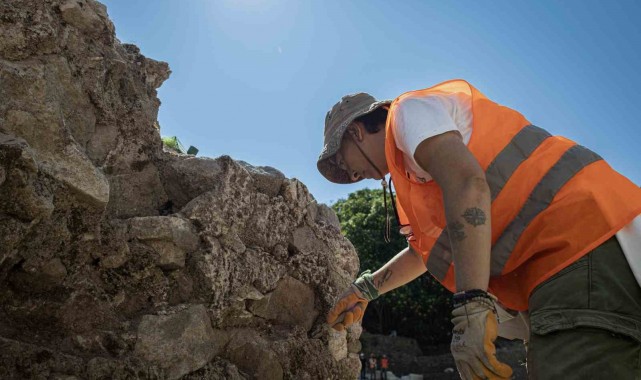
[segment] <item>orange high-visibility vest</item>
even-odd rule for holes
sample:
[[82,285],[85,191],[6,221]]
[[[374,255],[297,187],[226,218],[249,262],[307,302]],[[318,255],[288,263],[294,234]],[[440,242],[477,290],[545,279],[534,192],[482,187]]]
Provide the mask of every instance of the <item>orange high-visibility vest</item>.
[[536,286],[602,243],[641,213],[641,189],[614,170],[597,154],[565,138],[551,135],[544,130],[530,124],[520,113],[491,101],[464,80],[452,80],[427,89],[403,93],[390,106],[386,129],[386,159],[397,194],[397,207],[401,224],[410,226],[413,234],[407,238],[414,250],[421,254],[429,272],[452,292],[456,291],[454,269],[441,190],[435,181],[421,182],[405,170],[402,150],[397,148],[393,133],[396,108],[404,99],[435,94],[465,93],[471,96],[473,123],[472,135],[467,146],[485,172],[491,195],[492,246],[489,291],[496,295],[502,304],[514,310],[528,310],[528,296]]

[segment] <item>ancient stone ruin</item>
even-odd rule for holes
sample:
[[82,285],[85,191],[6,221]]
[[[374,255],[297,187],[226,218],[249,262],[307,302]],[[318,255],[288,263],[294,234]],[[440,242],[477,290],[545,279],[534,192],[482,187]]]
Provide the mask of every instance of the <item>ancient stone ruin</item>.
[[341,235],[335,214],[327,206],[317,204],[304,185],[269,167],[255,167],[228,157],[198,158],[163,150],[156,120],[159,104],[155,91],[170,75],[168,64],[144,57],[136,46],[118,42],[104,6],[92,0],[3,0],[0,4],[0,250],[0,379],[79,379],[354,379],[359,370],[359,330],[338,334],[324,326],[325,313],[358,271],[358,259],[352,245]]

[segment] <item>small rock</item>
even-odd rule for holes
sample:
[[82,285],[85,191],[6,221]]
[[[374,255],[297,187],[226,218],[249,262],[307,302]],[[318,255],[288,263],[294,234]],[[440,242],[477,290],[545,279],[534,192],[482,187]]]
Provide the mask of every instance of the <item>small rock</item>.
[[269,196],[274,197],[278,195],[285,179],[285,175],[277,169],[267,166],[253,166],[243,161],[236,161],[241,165],[250,173],[255,182],[257,190]]
[[348,334],[347,338],[349,339],[347,340],[358,340],[363,332],[363,328],[361,324],[359,323],[354,323],[347,328]]
[[38,293],[50,291],[62,283],[67,274],[66,269],[59,258],[54,258],[44,263],[35,258],[26,260],[21,266],[21,269],[14,271],[11,275],[10,280],[14,287],[19,290],[30,293]]
[[346,330],[338,331],[328,326],[326,327],[329,331],[328,338],[328,348],[331,354],[336,361],[339,361],[347,357],[348,353],[347,342],[346,338],[347,334]]
[[171,160],[161,167],[162,179],[167,193],[169,197],[174,203],[176,209],[181,209],[192,200],[209,191],[220,188],[224,183],[226,175],[230,165],[230,159],[223,158],[213,159],[204,157],[182,156]]
[[276,259],[282,262],[286,260],[288,256],[288,253],[287,248],[280,244],[276,244],[273,249],[272,254]]
[[70,24],[86,33],[95,33],[100,31],[104,25],[101,19],[87,2],[83,0],[69,0],[60,6],[59,6],[63,19]]
[[130,252],[129,249],[128,244],[124,243],[120,245],[115,249],[113,253],[100,259],[100,266],[106,269],[113,269],[118,268],[125,264],[128,261]]
[[344,378],[355,378],[354,374],[358,374],[361,367],[361,364],[358,353],[350,353],[338,363]]
[[318,239],[311,228],[307,226],[304,226],[295,230],[292,236],[291,243],[299,252],[305,255],[313,254],[315,252],[321,247],[324,246],[324,243]]
[[160,255],[157,265],[161,268],[167,270],[172,270],[182,268],[184,268],[186,255],[184,251],[171,242],[161,241],[151,241],[147,243]]
[[160,207],[168,201],[167,195],[163,187],[156,164],[148,163],[139,171],[113,175],[109,176],[110,192],[111,195],[107,209],[109,215],[122,219],[138,216],[157,215]]
[[347,347],[348,352],[351,353],[359,353],[362,349],[362,345],[360,341],[361,340],[348,340]]
[[199,243],[199,238],[193,226],[189,220],[177,217],[169,216],[151,216],[149,217],[135,217],[128,220],[129,228],[129,236],[144,241],[158,240],[174,242],[176,246],[188,252],[198,249]]
[[354,323],[347,328],[347,340],[348,352],[352,353],[356,353],[360,352],[362,348],[362,344],[359,338],[362,334],[363,330],[361,323]]
[[186,302],[188,301],[193,291],[194,284],[192,279],[184,273],[180,272],[174,272],[174,284],[171,291],[169,295],[169,303],[173,305]]
[[265,297],[266,296],[259,291],[259,290],[252,286],[248,285],[246,285],[237,291],[236,295],[238,300],[247,300],[245,299],[254,300],[259,300]]
[[340,230],[340,222],[336,214],[333,209],[325,204],[319,204],[317,207],[317,212],[316,221],[319,221],[334,227]]
[[257,332],[253,330],[237,330],[233,332],[224,355],[226,357],[243,371],[249,374],[251,379],[283,379],[283,371],[276,354],[270,347],[270,343]]
[[237,253],[244,253],[246,250],[246,246],[237,234],[233,232],[229,232],[231,233],[224,234],[219,237],[220,242],[223,247],[231,250]]
[[55,284],[59,284],[63,281],[67,274],[67,271],[65,267],[60,258],[55,258],[45,263],[42,269],[42,273],[49,278],[51,282]]
[[200,368],[218,354],[221,348],[217,340],[204,305],[196,305],[172,315],[163,316],[149,315],[144,316],[138,328],[138,338],[134,351],[136,355],[165,369],[169,379],[177,379],[184,375]]
[[288,276],[280,280],[275,290],[261,299],[250,303],[249,310],[254,314],[273,321],[277,324],[292,325],[299,325],[303,327],[308,331],[312,326],[314,321],[319,314],[314,308],[315,293],[307,285],[291,277]]
[[88,157],[74,144],[69,144],[60,152],[43,154],[43,161],[39,164],[42,170],[66,185],[77,195],[79,199],[100,207],[105,207],[109,201],[110,197],[110,186],[108,181],[101,169],[95,167]]

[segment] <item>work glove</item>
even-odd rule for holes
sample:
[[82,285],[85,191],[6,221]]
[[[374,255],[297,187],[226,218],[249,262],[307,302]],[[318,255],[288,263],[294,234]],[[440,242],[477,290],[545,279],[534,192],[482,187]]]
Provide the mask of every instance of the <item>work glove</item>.
[[373,282],[373,276],[368,269],[360,275],[339,297],[333,308],[329,311],[326,321],[331,327],[338,331],[342,331],[347,327],[354,323],[362,321],[367,304],[378,297],[378,292]]
[[454,299],[455,307],[452,313],[454,326],[451,347],[451,351],[461,378],[465,380],[480,379],[509,379],[513,373],[510,366],[498,361],[495,356],[496,350],[494,343],[497,337],[498,329],[497,317],[495,305],[496,297],[484,291],[477,289],[455,294]]

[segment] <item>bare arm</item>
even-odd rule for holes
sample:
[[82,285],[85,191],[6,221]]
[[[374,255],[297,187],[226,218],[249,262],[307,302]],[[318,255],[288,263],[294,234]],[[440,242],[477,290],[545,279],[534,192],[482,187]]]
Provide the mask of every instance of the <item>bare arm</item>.
[[428,172],[442,189],[447,223],[452,249],[456,278],[457,291],[473,289],[488,289],[491,244],[490,193],[483,171],[478,162],[465,145],[457,132],[448,132],[423,141],[417,148],[414,157],[418,164]]
[[374,283],[380,294],[386,293],[411,281],[427,271],[420,255],[415,252],[410,246],[400,252],[382,267],[374,273]]

